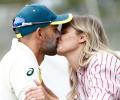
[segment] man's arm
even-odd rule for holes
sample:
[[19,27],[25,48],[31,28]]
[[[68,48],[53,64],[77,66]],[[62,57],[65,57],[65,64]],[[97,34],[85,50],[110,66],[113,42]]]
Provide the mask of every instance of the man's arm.
[[[37,64],[32,63],[32,61],[30,62],[31,61],[27,61],[25,60],[26,58],[25,56],[21,62],[20,63],[18,59],[17,59],[11,68],[10,72],[8,73],[10,73],[9,76],[10,74],[9,78],[9,82],[11,86],[12,90],[13,88],[13,93],[14,93],[18,100],[24,100],[26,90],[31,87],[37,87],[35,83],[34,84],[34,80],[38,80],[39,79],[38,76],[38,72],[39,74]],[[23,61],[24,60],[24,63]]]

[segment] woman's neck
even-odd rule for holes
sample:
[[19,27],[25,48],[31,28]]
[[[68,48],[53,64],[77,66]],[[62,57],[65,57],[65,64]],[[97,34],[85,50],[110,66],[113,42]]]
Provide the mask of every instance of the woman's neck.
[[79,56],[80,52],[80,49],[78,48],[77,50],[67,53],[66,53],[65,57],[66,57],[70,65],[77,71],[77,70],[79,66],[79,60],[80,54]]

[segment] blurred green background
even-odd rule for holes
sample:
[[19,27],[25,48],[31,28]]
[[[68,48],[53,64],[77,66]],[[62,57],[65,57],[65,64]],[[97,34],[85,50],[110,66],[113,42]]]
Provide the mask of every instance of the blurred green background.
[[49,8],[53,10],[58,14],[62,13],[71,12],[75,14],[92,14],[98,16],[102,21],[109,39],[109,44],[112,49],[119,51],[120,49],[120,44],[119,46],[120,38],[120,33],[119,35],[120,29],[120,0],[0,0],[0,59],[9,49],[12,41],[11,41],[14,36],[14,32],[12,30],[12,25],[11,25],[13,17],[14,17],[19,10],[20,9],[26,4],[34,3],[38,3],[46,5]]

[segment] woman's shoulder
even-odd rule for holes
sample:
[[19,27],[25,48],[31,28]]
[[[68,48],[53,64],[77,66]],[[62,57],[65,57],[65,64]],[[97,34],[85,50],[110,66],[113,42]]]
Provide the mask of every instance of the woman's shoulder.
[[120,62],[120,59],[117,57],[119,56],[116,52],[112,53],[104,51],[98,51],[100,52],[96,52],[95,55],[94,53],[91,59],[91,62],[96,62],[98,64],[103,64],[101,65],[110,64],[116,62]]
[[115,55],[111,53],[104,51],[98,51],[100,52],[96,52],[95,55],[94,53],[92,58],[98,59],[99,60],[103,60],[109,58],[115,57]]
[[94,54],[89,64],[89,68],[88,66],[90,72],[91,71],[93,73],[97,73],[101,71],[107,70],[111,71],[109,70],[113,71],[114,69],[114,72],[118,72],[116,73],[120,72],[120,60],[115,54],[114,56],[114,52],[112,55],[112,53],[101,51],[103,52],[98,52]]
[[91,58],[90,63],[91,65],[96,64],[101,64],[102,63],[103,64],[107,61],[109,60],[110,62],[110,60],[113,56],[114,55],[108,52],[103,51],[99,51],[99,52],[94,53]]

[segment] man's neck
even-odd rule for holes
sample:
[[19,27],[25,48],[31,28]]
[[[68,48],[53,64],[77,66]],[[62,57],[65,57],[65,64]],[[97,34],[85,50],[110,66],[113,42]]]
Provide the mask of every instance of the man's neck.
[[35,42],[34,44],[34,41],[32,41],[30,42],[23,39],[19,40],[19,41],[26,45],[31,49],[35,56],[39,65],[40,65],[44,58],[44,53],[40,51],[39,47],[40,49],[39,44],[38,46]]
[[39,50],[38,46],[36,46],[33,44],[31,45],[27,45],[32,51],[34,54],[36,58],[39,65],[40,65],[44,58],[44,53]]
[[39,52],[41,51],[34,53],[36,58],[39,65],[41,64],[44,58],[44,54],[42,53]]

